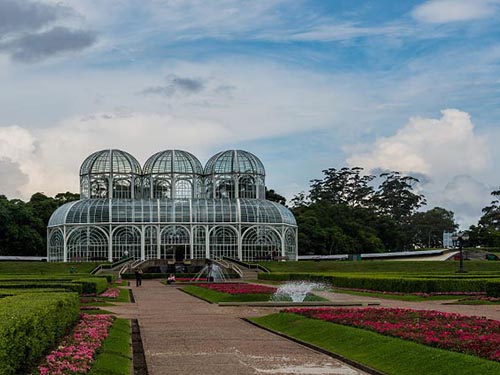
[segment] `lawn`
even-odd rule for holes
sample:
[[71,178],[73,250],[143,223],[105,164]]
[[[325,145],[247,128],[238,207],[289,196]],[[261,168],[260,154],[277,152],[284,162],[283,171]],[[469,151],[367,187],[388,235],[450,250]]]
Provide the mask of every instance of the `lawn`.
[[130,336],[131,332],[129,320],[121,319],[116,319],[113,324],[105,341],[89,373],[91,375],[129,375],[132,361],[130,343]]
[[267,294],[258,293],[254,294],[243,294],[233,295],[191,285],[182,288],[183,291],[189,294],[204,300],[208,302],[214,303],[225,302],[241,302],[264,301],[269,301],[271,295]]
[[[316,273],[341,273],[345,272],[352,273],[394,273],[417,274],[427,274],[432,273],[441,274],[445,273],[454,275],[458,268],[458,262],[446,261],[328,261],[324,261],[270,262],[260,262],[260,264],[267,268],[272,272],[293,272]],[[472,261],[466,261],[464,264],[466,269],[470,272],[480,272],[497,273],[500,277],[500,262]]]
[[264,327],[317,346],[388,374],[425,375],[467,375],[474,374],[491,375],[500,373],[500,363],[495,362],[473,356],[430,347],[412,342],[382,335],[362,329],[345,326],[303,317],[293,314],[280,313],[262,317],[249,319],[253,322]]
[[337,293],[349,294],[353,295],[370,297],[395,300],[406,301],[418,302],[422,301],[441,300],[456,300],[462,297],[455,295],[439,295],[435,296],[423,297],[411,294],[405,294],[401,295],[393,294],[388,294],[376,292],[368,292],[352,291],[345,289],[334,289],[333,291]]
[[70,274],[71,270],[75,273],[82,273],[89,274],[99,263],[73,263],[51,262],[26,262],[0,262],[0,274],[15,274],[28,275],[26,274],[37,275],[62,274]]

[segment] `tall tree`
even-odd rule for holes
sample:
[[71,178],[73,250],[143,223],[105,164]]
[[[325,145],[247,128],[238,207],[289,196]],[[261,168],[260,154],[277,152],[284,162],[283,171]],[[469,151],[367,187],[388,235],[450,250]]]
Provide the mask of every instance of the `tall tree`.
[[427,211],[415,213],[412,217],[411,222],[414,234],[414,244],[421,247],[440,247],[443,245],[442,240],[444,231],[454,231],[459,227],[455,221],[453,212],[440,207],[435,207]]
[[265,195],[267,200],[271,201],[276,202],[282,205],[286,205],[286,198],[283,196],[279,194],[273,189],[267,189],[267,186],[266,188]]

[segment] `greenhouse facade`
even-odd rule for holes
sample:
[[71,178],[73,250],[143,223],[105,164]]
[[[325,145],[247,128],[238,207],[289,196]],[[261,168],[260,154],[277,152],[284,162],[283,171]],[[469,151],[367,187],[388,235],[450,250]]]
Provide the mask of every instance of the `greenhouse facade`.
[[49,261],[91,261],[102,260],[115,261],[128,256],[138,260],[161,259],[176,261],[215,259],[225,257],[246,261],[281,259],[297,260],[297,228],[294,216],[285,206],[265,199],[265,170],[260,160],[253,154],[240,150],[231,150],[220,152],[209,159],[204,169],[195,156],[186,151],[170,150],[159,152],[150,157],[142,167],[132,155],[120,150],[113,149],[95,152],[84,161],[80,169],[81,200],[61,205],[49,219],[47,247]]

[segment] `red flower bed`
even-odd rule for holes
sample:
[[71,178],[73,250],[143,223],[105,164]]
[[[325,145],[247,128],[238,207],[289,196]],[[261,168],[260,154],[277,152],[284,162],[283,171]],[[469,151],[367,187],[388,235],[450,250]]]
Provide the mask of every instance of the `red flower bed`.
[[275,287],[259,285],[251,284],[235,283],[215,284],[211,284],[208,283],[204,284],[197,284],[197,286],[217,291],[234,295],[241,294],[272,294],[276,291]]
[[337,309],[325,308],[291,308],[283,311],[330,322],[345,325],[366,329],[382,334],[413,341],[426,345],[473,355],[500,362],[500,322],[482,317],[470,317],[457,314],[422,310],[377,308],[352,309],[341,308]]

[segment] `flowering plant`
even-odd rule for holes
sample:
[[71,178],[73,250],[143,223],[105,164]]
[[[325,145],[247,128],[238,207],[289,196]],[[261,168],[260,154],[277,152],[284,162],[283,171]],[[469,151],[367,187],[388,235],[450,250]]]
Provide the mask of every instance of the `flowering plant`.
[[426,345],[440,348],[474,355],[496,361],[500,361],[500,321],[478,317],[433,311],[391,308],[341,308],[337,309],[327,308],[291,308],[283,311],[330,322],[369,330],[386,335],[413,341]]
[[252,284],[236,283],[210,284],[206,284],[197,284],[197,286],[209,289],[216,291],[230,294],[234,295],[239,294],[272,294],[276,291],[275,287]]
[[120,293],[120,290],[116,288],[108,288],[106,291],[100,294],[100,297],[112,298],[114,299],[118,297]]
[[43,362],[38,368],[39,375],[59,374],[57,375],[76,374],[83,374],[88,372],[94,359],[95,352],[101,347],[103,340],[107,337],[109,328],[112,324],[114,318],[110,315],[97,315],[81,314],[80,320],[75,327],[72,333],[64,338],[57,349],[48,354]]

